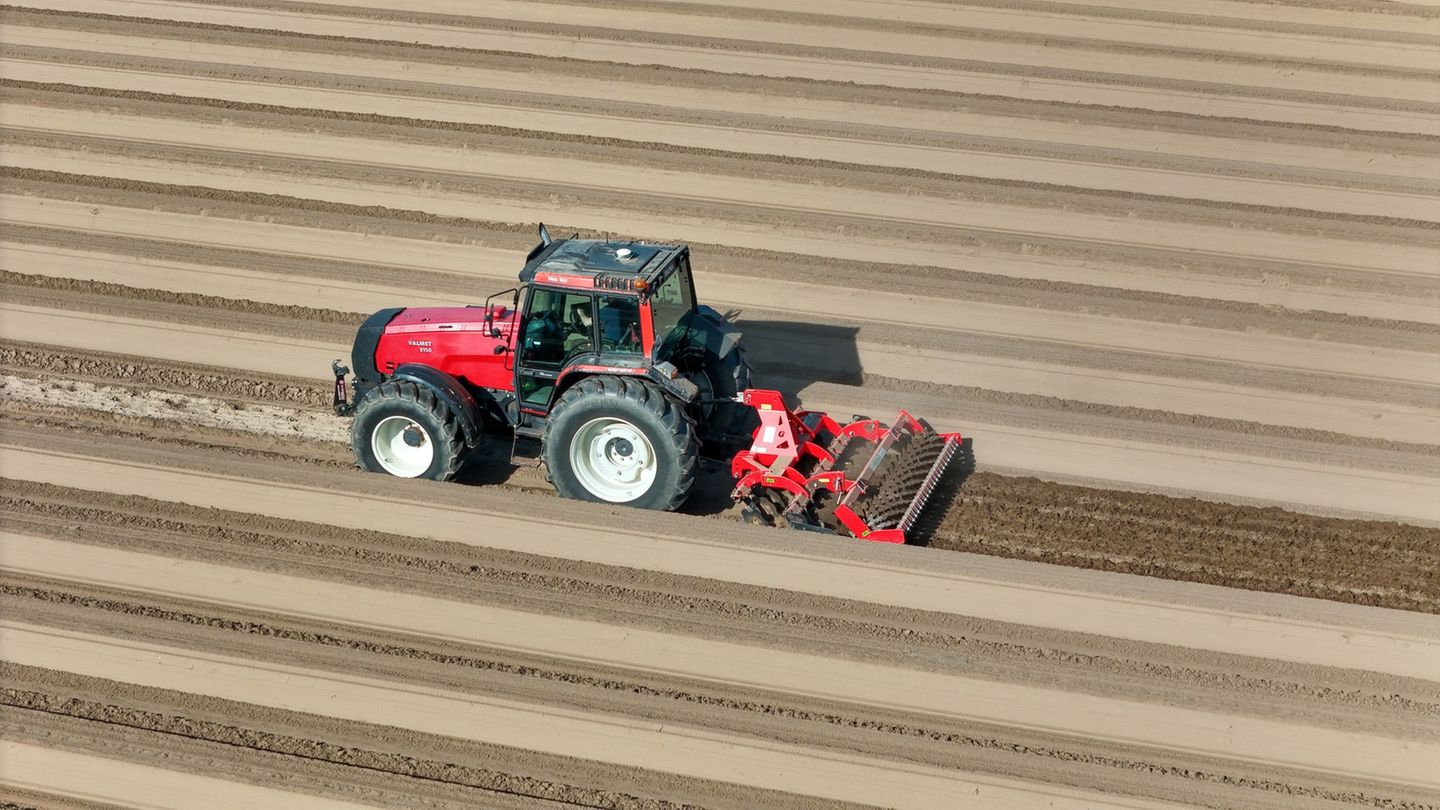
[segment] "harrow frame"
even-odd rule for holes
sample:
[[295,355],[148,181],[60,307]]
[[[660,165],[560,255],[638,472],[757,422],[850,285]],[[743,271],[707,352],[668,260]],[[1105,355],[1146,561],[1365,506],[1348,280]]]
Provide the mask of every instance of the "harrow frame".
[[[891,427],[875,419],[859,417],[843,425],[823,411],[790,410],[779,392],[752,388],[741,393],[736,399],[756,409],[760,421],[750,449],[738,452],[731,461],[731,471],[737,482],[731,499],[752,504],[757,490],[776,490],[785,504],[776,521],[796,529],[827,532],[831,531],[809,521],[817,495],[829,491],[837,500],[833,517],[854,537],[876,542],[903,543],[963,442],[960,433],[938,433],[940,445],[937,457],[925,473],[908,505],[892,526],[871,525],[856,509],[857,500],[867,494],[874,477],[896,442],[928,433],[929,426],[902,409]],[[854,477],[833,468],[849,444],[857,439],[875,445],[869,457]]]

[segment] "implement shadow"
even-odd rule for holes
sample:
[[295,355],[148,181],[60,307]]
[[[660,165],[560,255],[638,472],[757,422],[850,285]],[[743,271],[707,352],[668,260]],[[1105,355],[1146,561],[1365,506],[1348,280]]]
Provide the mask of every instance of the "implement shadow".
[[[857,386],[862,383],[864,374],[856,343],[857,327],[745,318],[738,310],[730,310],[724,315],[741,330],[747,359],[752,371],[751,387],[780,391],[792,407],[799,407],[799,393],[814,383],[831,383]],[[695,488],[680,511],[691,515],[712,516],[732,511],[734,504],[730,497],[734,484],[728,456],[722,459],[707,459],[702,462]]]

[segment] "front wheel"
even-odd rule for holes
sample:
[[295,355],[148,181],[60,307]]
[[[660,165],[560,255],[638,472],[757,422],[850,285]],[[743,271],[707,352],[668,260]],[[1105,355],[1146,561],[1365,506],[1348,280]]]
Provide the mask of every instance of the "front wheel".
[[561,496],[595,502],[606,502],[642,508],[672,510],[686,499],[694,483],[698,444],[695,429],[681,406],[649,382],[631,378],[602,376],[585,379],[563,393],[547,421],[543,454],[550,480]]
[[465,447],[458,421],[443,402],[429,389],[407,380],[391,380],[370,391],[356,407],[352,430],[352,447],[360,467],[370,472],[384,472],[398,477],[449,480],[458,472]]

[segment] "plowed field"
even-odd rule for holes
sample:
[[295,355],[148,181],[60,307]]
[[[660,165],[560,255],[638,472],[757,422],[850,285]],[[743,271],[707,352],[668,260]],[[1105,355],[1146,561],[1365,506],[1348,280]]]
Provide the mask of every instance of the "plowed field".
[[[0,805],[37,808],[900,807],[1440,808],[1440,80],[1440,15],[1433,6],[1364,0],[1044,2],[816,0],[353,0],[36,0],[0,10],[0,672]],[[701,298],[737,319],[760,381],[816,409],[885,417],[902,407],[971,438],[967,462],[927,516],[918,547],[887,547],[742,526],[728,507],[728,475],[712,469],[684,514],[641,513],[556,499],[539,469],[511,466],[502,440],[455,485],[382,478],[353,470],[347,423],[330,415],[328,370],[367,313],[384,306],[472,303],[511,285],[540,220],[553,231],[691,244]]]

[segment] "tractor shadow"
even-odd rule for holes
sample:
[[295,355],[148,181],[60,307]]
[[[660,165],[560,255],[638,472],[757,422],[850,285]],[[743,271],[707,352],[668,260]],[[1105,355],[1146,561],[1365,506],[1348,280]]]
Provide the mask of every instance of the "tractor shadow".
[[[752,371],[752,387],[780,391],[792,406],[797,405],[799,393],[813,383],[830,383],[857,386],[863,382],[863,368],[857,351],[857,327],[787,321],[749,319],[736,309],[724,314],[742,331],[746,355]],[[696,486],[680,511],[685,514],[710,516],[739,511],[729,496],[735,484],[726,458],[702,458]]]
[[[466,460],[454,480],[465,485],[482,486],[502,485],[523,489],[534,489],[553,492],[553,488],[546,479],[544,467],[540,465],[538,456],[533,459],[522,457],[512,459],[512,446],[514,435],[507,426],[494,424],[487,420],[484,429],[484,441]],[[538,442],[533,442],[532,452],[539,454]],[[526,449],[524,444],[527,440],[521,439],[522,449]]]
[[[817,382],[859,387],[864,384],[865,370],[857,346],[858,327],[746,318],[736,310],[725,314],[742,329],[748,359],[753,373],[752,386],[781,391],[792,406],[803,405],[799,400],[799,393]],[[973,440],[967,436],[909,535],[909,545],[928,546],[936,536],[945,532],[946,521],[961,495],[962,487],[976,468]],[[739,511],[728,495],[734,487],[727,460],[704,462],[694,493],[680,511],[694,515],[716,515]],[[850,418],[850,413],[833,413],[842,423]],[[884,419],[894,414],[871,414]]]
[[858,328],[850,326],[783,321],[741,319],[738,324],[743,332],[747,357],[752,368],[756,387],[779,389],[789,399],[793,400],[801,389],[815,383],[828,383],[860,387],[864,380],[864,369],[858,351],[857,340]]

